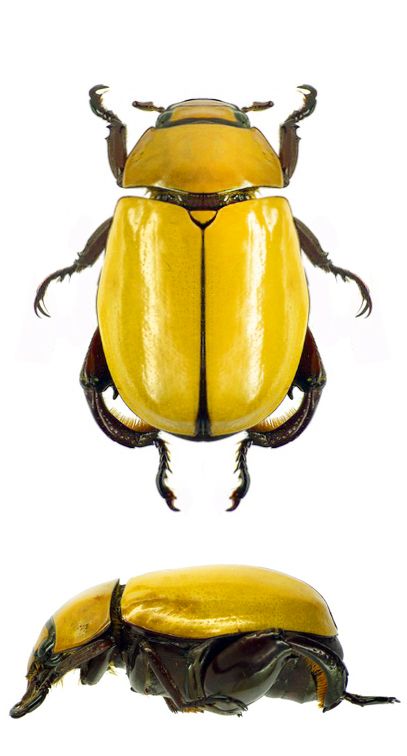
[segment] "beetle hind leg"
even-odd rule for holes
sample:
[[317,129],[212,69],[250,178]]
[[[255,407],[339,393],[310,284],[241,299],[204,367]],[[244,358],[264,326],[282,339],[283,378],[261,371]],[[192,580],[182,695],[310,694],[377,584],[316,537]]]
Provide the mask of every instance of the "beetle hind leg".
[[245,438],[239,443],[236,456],[236,462],[235,473],[238,473],[239,477],[239,484],[233,492],[230,497],[232,504],[226,511],[234,511],[239,505],[241,501],[246,495],[250,486],[250,477],[247,464],[247,456],[249,449],[252,444],[252,440],[249,438]]
[[393,697],[373,696],[366,696],[355,694],[350,693],[346,691],[343,696],[343,700],[346,700],[351,703],[361,706],[381,704],[391,704],[400,702],[397,698]]
[[167,476],[170,471],[171,473],[170,462],[170,456],[167,443],[157,435],[157,436],[153,443],[154,443],[159,453],[159,465],[156,480],[157,488],[160,494],[165,500],[169,508],[173,511],[180,511],[174,504],[176,497],[172,490],[169,487],[167,483]]
[[103,432],[113,441],[129,448],[138,448],[155,445],[158,450],[160,459],[158,473],[156,479],[157,487],[160,494],[165,500],[170,509],[178,511],[174,505],[175,495],[168,485],[166,480],[169,470],[169,454],[166,442],[159,438],[159,430],[140,419],[135,419],[128,424],[122,421],[122,417],[109,410],[102,395],[109,387],[113,389],[115,396],[119,395],[109,372],[98,328],[92,339],[81,371],[80,380],[89,408],[96,422]]
[[317,408],[326,380],[325,370],[314,339],[309,328],[306,335],[301,359],[292,386],[299,388],[304,394],[299,408],[287,417],[281,424],[275,425],[273,420],[267,419],[248,430],[248,439],[255,445],[276,448],[284,445],[294,440],[304,431],[310,422]]

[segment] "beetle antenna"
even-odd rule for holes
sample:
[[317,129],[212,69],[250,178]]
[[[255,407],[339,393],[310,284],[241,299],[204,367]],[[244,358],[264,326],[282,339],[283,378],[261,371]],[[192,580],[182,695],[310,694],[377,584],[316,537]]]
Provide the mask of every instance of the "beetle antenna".
[[165,111],[165,108],[161,106],[157,106],[152,102],[151,101],[143,102],[135,100],[132,104],[133,107],[146,111],[154,111],[159,112],[161,113]]
[[247,106],[240,108],[242,112],[259,111],[268,109],[274,106],[274,104],[272,101],[268,101],[262,102],[255,101],[249,106]]

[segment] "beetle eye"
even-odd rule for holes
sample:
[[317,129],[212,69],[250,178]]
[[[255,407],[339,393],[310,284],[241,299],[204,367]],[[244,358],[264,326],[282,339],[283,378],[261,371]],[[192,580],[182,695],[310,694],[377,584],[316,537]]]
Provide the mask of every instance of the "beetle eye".
[[54,644],[54,640],[52,637],[48,637],[43,641],[39,647],[36,652],[36,656],[38,659],[42,659],[51,651]]
[[168,110],[159,115],[156,122],[156,127],[158,128],[166,123],[170,120],[172,113]]
[[243,126],[246,127],[250,127],[250,122],[248,116],[240,110],[236,110],[235,113],[236,120]]

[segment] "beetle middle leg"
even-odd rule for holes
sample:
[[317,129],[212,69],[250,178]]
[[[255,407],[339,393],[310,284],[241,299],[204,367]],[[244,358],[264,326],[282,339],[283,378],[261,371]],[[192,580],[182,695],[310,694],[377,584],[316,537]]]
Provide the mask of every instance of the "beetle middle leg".
[[124,446],[131,448],[155,445],[159,452],[160,461],[156,481],[159,493],[165,500],[170,509],[178,511],[174,504],[176,496],[166,483],[167,474],[170,470],[169,465],[169,454],[165,441],[159,437],[159,430],[140,419],[134,420],[130,426],[126,424],[108,409],[103,398],[103,392],[109,388],[113,388],[114,396],[118,395],[107,364],[101,340],[99,329],[97,329],[91,341],[80,375],[80,380],[88,405],[95,420],[103,432],[112,440]]
[[195,698],[190,698],[186,696],[180,686],[175,680],[157,650],[148,641],[143,641],[140,645],[140,651],[145,657],[150,668],[165,692],[164,698],[168,706],[173,713],[180,712],[211,710],[216,713],[225,714],[234,714],[241,715],[247,708],[246,704],[238,699],[221,692],[211,695],[204,693],[203,697]]
[[372,302],[368,288],[360,278],[355,274],[345,269],[335,266],[329,258],[329,256],[322,248],[318,240],[308,227],[304,223],[298,219],[294,218],[295,225],[298,233],[300,244],[302,250],[313,265],[323,270],[336,276],[340,276],[343,281],[353,280],[357,285],[362,297],[362,303],[359,311],[357,317],[364,315],[369,316],[372,309]]
[[71,276],[75,273],[78,273],[94,264],[104,250],[106,245],[108,235],[113,218],[109,218],[100,225],[89,238],[84,248],[78,255],[73,264],[64,268],[58,270],[48,276],[41,284],[38,288],[34,302],[34,311],[38,315],[50,316],[45,307],[44,298],[49,284],[54,280],[58,279],[61,283],[66,276]]

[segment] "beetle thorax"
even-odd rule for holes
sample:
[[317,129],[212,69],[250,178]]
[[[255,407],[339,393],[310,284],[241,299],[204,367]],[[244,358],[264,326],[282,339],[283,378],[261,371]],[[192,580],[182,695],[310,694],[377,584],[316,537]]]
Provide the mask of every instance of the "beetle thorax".
[[143,187],[175,190],[197,194],[212,194],[259,187],[282,187],[284,183],[280,161],[270,144],[258,129],[252,127],[246,113],[235,105],[217,100],[196,99],[173,104],[160,113],[155,126],[145,132],[128,157],[123,176],[123,187]]

